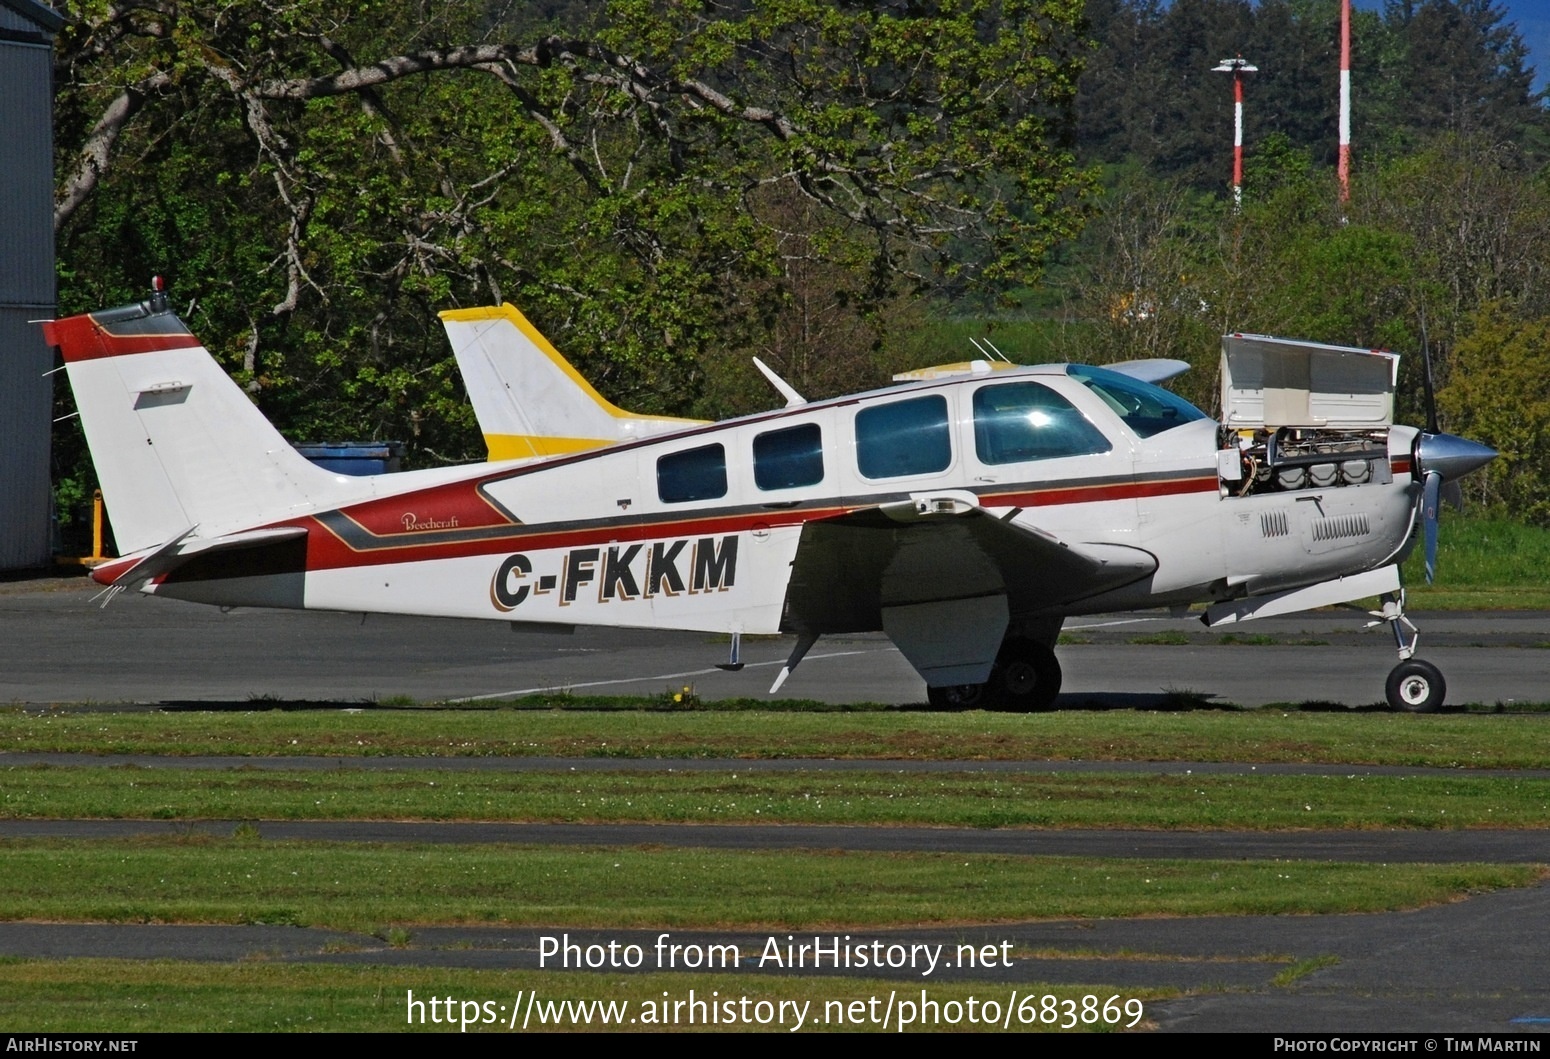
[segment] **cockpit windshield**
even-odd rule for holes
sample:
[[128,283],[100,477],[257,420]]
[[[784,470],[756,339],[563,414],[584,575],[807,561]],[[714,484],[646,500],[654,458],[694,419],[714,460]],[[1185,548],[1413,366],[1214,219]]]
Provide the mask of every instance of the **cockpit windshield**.
[[1208,418],[1204,413],[1184,399],[1165,389],[1108,369],[1084,365],[1069,365],[1068,374],[1084,384],[1118,415],[1125,424],[1141,438],[1148,438],[1186,423]]

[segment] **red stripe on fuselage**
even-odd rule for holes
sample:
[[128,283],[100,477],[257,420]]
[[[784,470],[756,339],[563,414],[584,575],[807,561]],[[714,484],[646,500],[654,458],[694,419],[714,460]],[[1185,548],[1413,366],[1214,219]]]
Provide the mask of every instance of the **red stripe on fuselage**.
[[1218,492],[1220,483],[1215,475],[1207,477],[1189,477],[1113,483],[1115,484],[1068,486],[1009,493],[987,493],[982,496],[983,502],[997,506],[1033,507],[1132,499],[1203,492]]
[[189,333],[141,334],[114,335],[97,323],[89,313],[45,322],[42,326],[46,343],[60,348],[64,360],[69,363],[156,351],[200,347],[200,341]]
[[448,559],[608,544],[744,532],[757,528],[777,528],[844,514],[855,507],[833,507],[781,514],[773,518],[770,512],[707,513],[699,517],[625,524],[614,522],[549,531],[534,526],[531,531],[493,539],[416,545],[408,540],[399,545],[363,551],[351,547],[321,522],[309,519],[296,524],[309,525],[307,567],[309,571]]
[[476,480],[448,484],[357,504],[341,509],[341,513],[374,537],[399,537],[407,545],[413,545],[416,534],[457,529],[473,529],[521,524],[500,510],[480,491],[486,480]]
[[[556,549],[747,532],[756,529],[776,529],[831,518],[875,506],[876,500],[793,509],[788,511],[756,510],[684,512],[680,517],[644,517],[639,521],[621,521],[614,516],[594,524],[573,525],[547,531],[541,524],[512,525],[512,533],[436,543],[415,543],[415,534],[402,532],[375,537],[375,548],[354,548],[322,521],[311,517],[283,524],[308,526],[307,570],[314,571]],[[1014,490],[982,494],[981,502],[992,507],[1033,507],[1090,503],[1217,491],[1217,478],[1192,474],[1186,477]],[[400,510],[418,506],[416,492],[396,499]]]

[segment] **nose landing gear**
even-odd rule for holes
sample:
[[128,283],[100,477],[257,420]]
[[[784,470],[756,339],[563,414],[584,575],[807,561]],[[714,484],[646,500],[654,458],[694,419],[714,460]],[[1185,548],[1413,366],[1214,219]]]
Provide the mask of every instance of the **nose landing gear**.
[[1380,597],[1381,610],[1368,612],[1377,620],[1368,623],[1368,629],[1386,623],[1394,634],[1400,661],[1388,676],[1385,689],[1387,702],[1392,710],[1417,713],[1436,712],[1443,707],[1446,694],[1446,682],[1440,670],[1431,663],[1414,657],[1419,637],[1418,629],[1404,614],[1404,594],[1402,589],[1397,593],[1387,593]]
[[1439,669],[1434,665],[1423,660],[1413,658],[1401,662],[1390,672],[1386,684],[1386,697],[1391,708],[1411,712],[1435,712],[1442,707],[1446,693],[1445,681]]

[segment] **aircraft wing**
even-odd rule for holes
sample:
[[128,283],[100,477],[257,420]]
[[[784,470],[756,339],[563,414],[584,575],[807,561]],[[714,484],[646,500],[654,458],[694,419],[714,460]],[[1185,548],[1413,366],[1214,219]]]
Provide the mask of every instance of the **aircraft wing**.
[[916,494],[908,500],[856,510],[834,518],[811,521],[804,526],[792,568],[786,600],[786,624],[800,631],[815,634],[882,628],[933,684],[983,682],[1012,616],[1051,609],[1138,580],[1157,568],[1151,553],[1122,545],[1069,542],[996,516],[980,506],[972,492]]
[[1164,358],[1152,358],[1102,365],[1108,369],[1148,383],[1159,384],[1190,369],[1190,363],[1181,360]]

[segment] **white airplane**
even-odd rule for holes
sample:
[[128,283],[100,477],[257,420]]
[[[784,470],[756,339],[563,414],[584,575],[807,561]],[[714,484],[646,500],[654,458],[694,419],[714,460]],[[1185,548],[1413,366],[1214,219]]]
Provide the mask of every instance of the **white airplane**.
[[602,445],[509,461],[360,478],[335,475],[310,465],[278,434],[173,313],[160,289],[146,302],[45,323],[46,338],[61,350],[124,558],[92,571],[103,585],[207,603],[479,618],[567,626],[590,624],[731,633],[734,658],[741,633],[795,632],[798,640],[772,694],[822,634],[883,629],[925,680],[932,704],[1033,709],[1050,705],[1061,685],[1053,644],[1068,615],[1204,603],[1209,626],[1378,596],[1402,658],[1388,678],[1388,701],[1403,710],[1437,710],[1446,696],[1441,672],[1415,656],[1416,632],[1405,616],[1398,563],[1423,533],[1431,572],[1440,490],[1496,454],[1463,438],[1391,424],[1397,358],[1393,354],[1236,334],[1223,340],[1223,424],[1136,375],[1070,364],[990,371],[990,366],[811,404],[790,390],[785,408],[714,424],[653,425],[634,437],[535,424],[532,437],[586,438]]

